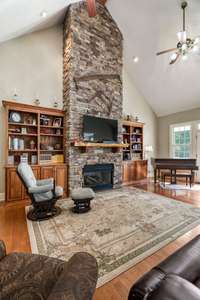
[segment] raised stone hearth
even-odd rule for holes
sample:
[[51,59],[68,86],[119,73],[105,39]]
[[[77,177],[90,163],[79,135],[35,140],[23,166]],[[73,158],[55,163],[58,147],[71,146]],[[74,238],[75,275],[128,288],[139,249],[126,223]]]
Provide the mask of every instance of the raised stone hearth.
[[[121,185],[122,179],[122,149],[113,154],[111,149],[99,149],[93,148],[89,149],[84,153],[77,147],[71,146],[71,142],[81,140],[82,136],[82,131],[83,115],[87,114],[101,117],[121,120],[122,116],[122,35],[108,11],[104,6],[97,4],[98,15],[94,18],[89,19],[85,1],[70,5],[66,17],[64,25],[64,108],[66,112],[67,126],[67,139],[68,143],[67,156],[69,167],[69,188],[80,187],[83,183],[83,167],[88,164],[114,163],[114,172],[113,181],[114,187]],[[118,143],[122,142],[121,125],[119,121],[119,130]]]

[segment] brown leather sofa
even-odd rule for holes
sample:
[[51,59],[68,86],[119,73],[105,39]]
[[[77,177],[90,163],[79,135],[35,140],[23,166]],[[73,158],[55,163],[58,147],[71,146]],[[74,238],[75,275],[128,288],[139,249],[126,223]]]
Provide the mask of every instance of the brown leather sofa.
[[173,254],[165,260],[159,265],[154,268],[135,283],[131,289],[129,295],[128,300],[200,300],[200,235],[194,239],[179,250]]
[[91,300],[95,290],[97,279],[97,266],[96,259],[87,253],[77,253],[67,262],[57,259],[39,255],[33,254],[17,253],[13,253],[6,255],[6,250],[4,242],[0,240],[0,299],[3,300],[51,300]]

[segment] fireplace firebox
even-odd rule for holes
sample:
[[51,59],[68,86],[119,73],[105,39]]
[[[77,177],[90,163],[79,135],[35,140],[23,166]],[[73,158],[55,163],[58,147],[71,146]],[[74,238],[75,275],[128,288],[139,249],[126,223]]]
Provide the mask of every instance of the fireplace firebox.
[[95,190],[97,190],[113,188],[113,178],[114,168],[114,164],[97,164],[93,165],[85,165],[83,169],[84,186],[87,187],[89,187]]

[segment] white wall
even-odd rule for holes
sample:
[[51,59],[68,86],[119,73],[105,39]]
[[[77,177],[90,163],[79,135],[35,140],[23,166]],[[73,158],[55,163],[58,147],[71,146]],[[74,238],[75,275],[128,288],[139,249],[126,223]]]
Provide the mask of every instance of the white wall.
[[123,73],[123,109],[124,113],[129,115],[138,116],[140,121],[145,123],[144,130],[144,146],[152,146],[154,151],[151,153],[151,157],[156,156],[157,150],[157,118],[155,114],[149,105],[141,94],[137,89],[133,81],[124,68]]
[[[55,97],[59,102],[59,107],[62,108],[62,58],[62,53],[63,49],[62,44],[62,26],[57,26],[46,30],[45,30],[27,35],[10,41],[0,45],[0,99],[3,100],[13,99],[14,89],[16,88],[18,96],[18,101],[30,104],[33,104],[33,102],[36,97],[40,99],[41,106],[52,107]],[[4,189],[4,172],[3,167],[5,162],[4,145],[4,129],[2,101],[0,103],[0,199]]]
[[155,114],[149,105],[141,94],[137,89],[125,69],[123,71],[123,98],[124,96],[123,103],[123,109],[124,113],[128,115],[132,114],[134,117],[137,116],[139,117],[139,121],[145,123],[144,130],[144,145],[152,145],[154,150],[155,156],[157,152],[157,118]]
[[[0,100],[13,99],[14,89],[16,88],[18,94],[17,101],[32,104],[36,97],[40,99],[41,106],[52,107],[54,98],[58,99],[60,108],[62,108],[62,95],[63,91],[62,68],[62,53],[63,49],[62,30],[62,26],[57,26],[52,28],[24,36],[10,41],[0,45]],[[124,94],[124,114],[131,114],[139,116],[140,121],[145,122],[145,137],[144,141],[145,145],[152,145],[156,152],[156,116],[140,93],[138,91],[126,71],[124,70],[123,74]],[[4,189],[4,172],[3,167],[5,162],[4,143],[4,124],[3,117],[4,117],[2,105],[0,101],[0,190],[0,199]]]

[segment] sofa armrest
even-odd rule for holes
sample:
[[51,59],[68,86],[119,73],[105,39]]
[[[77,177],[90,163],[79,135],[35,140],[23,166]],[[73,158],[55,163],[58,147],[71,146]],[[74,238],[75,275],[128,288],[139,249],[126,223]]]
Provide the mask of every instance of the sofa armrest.
[[88,253],[77,253],[67,262],[65,267],[58,280],[55,284],[47,300],[56,300],[54,299],[61,300],[91,300],[93,296],[97,282],[98,270],[96,259]]
[[130,291],[128,300],[141,300],[148,299],[148,295],[159,286],[164,278],[169,274],[175,274],[191,282],[195,282],[198,277],[199,279],[200,269],[200,235],[199,235],[191,241],[166,259],[160,264],[154,268],[137,281],[133,286]]
[[40,194],[45,193],[51,191],[55,190],[54,189],[54,184],[49,184],[45,185],[39,186],[30,187],[28,190],[29,193],[32,194]]
[[157,288],[165,276],[161,271],[154,269],[151,270],[151,271],[147,273],[140,279],[134,284],[129,293],[129,295],[128,300],[140,300],[147,299],[148,295],[155,289]]
[[159,265],[155,268],[160,270],[167,275],[168,274],[175,274],[188,280],[193,283],[199,276],[200,272],[200,235],[197,236],[197,237],[192,240],[180,249],[174,253],[165,260]]
[[150,296],[146,299],[151,300],[166,300],[170,299],[177,300],[199,300],[200,298],[200,289],[188,281],[176,275],[170,274],[171,275],[167,275],[158,288],[152,292]]
[[50,184],[54,184],[54,178],[49,178],[47,179],[37,180],[37,186],[41,186]]
[[6,248],[5,244],[1,239],[0,242],[0,260],[4,257],[6,256]]

